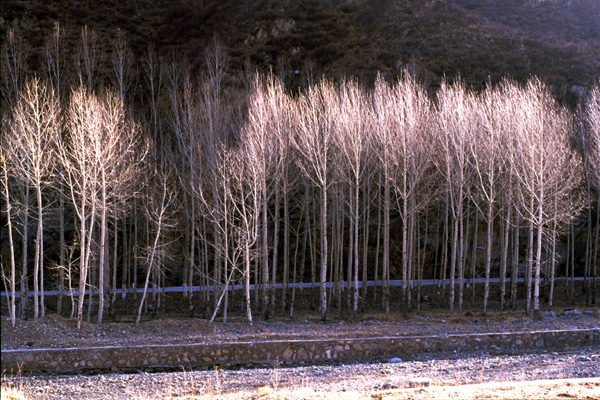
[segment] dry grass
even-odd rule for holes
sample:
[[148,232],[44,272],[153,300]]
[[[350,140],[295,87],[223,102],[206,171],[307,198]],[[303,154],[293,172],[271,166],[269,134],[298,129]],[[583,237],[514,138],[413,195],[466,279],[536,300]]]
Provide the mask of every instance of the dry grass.
[[[214,380],[202,383],[194,382],[193,376],[188,376],[186,381],[179,384],[187,384],[189,390],[187,395],[175,394],[165,396],[149,396],[140,394],[134,387],[126,398],[137,400],[205,400],[212,399],[235,400],[315,400],[319,399],[342,400],[360,399],[417,400],[448,399],[557,399],[561,398],[578,399],[600,399],[600,378],[593,378],[500,382],[459,385],[435,382],[430,387],[410,388],[404,384],[401,389],[375,390],[363,392],[354,390],[339,390],[331,391],[324,388],[313,387],[309,381],[296,382],[286,387],[280,387],[278,376],[278,368],[275,367],[269,383],[254,390],[242,387],[234,390],[222,391],[219,382],[219,373],[215,374]],[[2,393],[1,400],[35,400],[52,398],[40,388],[26,387],[18,378],[12,379],[5,376],[2,381]],[[94,389],[90,388],[90,397]],[[32,398],[31,393],[36,393]]]
[[[419,400],[442,399],[547,399],[567,398],[574,399],[600,399],[600,378],[589,378],[587,379],[549,380],[518,382],[505,382],[452,386],[434,386],[426,388],[407,388],[363,393],[355,391],[331,392],[317,390],[307,386],[278,389],[271,386],[265,386],[253,391],[242,390],[228,393],[209,393],[184,397],[177,397],[178,400],[204,400],[208,399],[239,400],[251,399],[274,400],[309,400],[326,399],[345,400],[358,399]],[[172,396],[161,400],[176,400]],[[149,398],[141,398],[138,400],[158,400]]]
[[[370,392],[365,393],[356,391],[330,392],[317,390],[307,386],[278,389],[271,386],[265,386],[253,391],[242,390],[228,393],[209,393],[176,399],[194,400],[217,399],[232,400],[256,399],[271,400],[330,399],[341,400],[360,399],[419,400],[442,399],[547,399],[567,398],[574,399],[600,399],[600,378],[589,378],[587,379],[549,380],[518,382],[505,382],[452,386],[434,386],[426,388],[409,388]],[[156,400],[158,399],[142,398],[138,400]],[[166,398],[161,400],[173,400],[176,398]]]
[[[18,379],[13,380],[12,376],[7,375],[3,373],[2,378],[1,390],[0,395],[0,400],[28,400],[28,398],[23,394],[24,390],[23,382]],[[20,372],[19,374],[16,376],[20,376]]]

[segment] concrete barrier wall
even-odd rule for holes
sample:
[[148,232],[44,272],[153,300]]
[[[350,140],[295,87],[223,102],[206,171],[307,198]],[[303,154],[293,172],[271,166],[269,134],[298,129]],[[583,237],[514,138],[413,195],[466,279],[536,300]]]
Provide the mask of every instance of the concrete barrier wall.
[[10,350],[2,350],[1,368],[4,373],[23,373],[38,372],[67,373],[113,371],[156,371],[205,367],[217,365],[226,366],[256,364],[278,364],[320,363],[331,361],[344,361],[399,357],[425,352],[473,351],[494,354],[508,354],[521,351],[552,350],[564,350],[600,345],[600,330],[596,329],[581,330],[475,334],[459,334],[435,336],[379,337],[374,338],[285,341],[265,341],[208,344],[164,345],[112,347],[67,348]]

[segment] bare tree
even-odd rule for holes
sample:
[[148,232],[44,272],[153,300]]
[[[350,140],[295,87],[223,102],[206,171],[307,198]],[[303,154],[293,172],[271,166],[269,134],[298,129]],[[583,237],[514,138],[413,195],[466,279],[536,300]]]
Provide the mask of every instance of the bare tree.
[[371,111],[367,105],[367,98],[357,83],[352,81],[343,81],[340,86],[336,103],[330,105],[338,120],[335,131],[335,143],[340,162],[337,169],[349,188],[350,193],[348,199],[350,225],[352,241],[352,247],[348,256],[351,269],[348,275],[348,280],[352,282],[352,309],[355,317],[358,311],[359,293],[358,289],[359,273],[359,234],[361,222],[360,201],[361,186],[365,177],[369,154],[372,144],[369,113]]
[[[127,104],[132,87],[135,81],[135,71],[133,63],[133,55],[127,44],[124,33],[119,29],[113,44],[112,64],[113,70],[112,79],[114,88],[123,102],[125,117],[130,119],[133,113]],[[117,205],[113,217],[114,232],[113,235],[113,258],[112,287],[111,308],[116,300],[117,277],[118,261],[118,225],[121,220],[123,225],[122,277],[122,284],[124,289],[129,266],[127,226],[126,223],[127,218],[123,209],[128,207],[133,208],[131,203],[121,198],[112,200],[121,203]]]
[[[528,284],[526,310],[529,315],[531,307],[531,286],[533,282],[533,310],[539,310],[539,297],[544,231],[548,223],[555,219],[569,219],[578,206],[570,201],[561,202],[560,206],[552,207],[555,196],[562,200],[577,187],[581,178],[581,160],[569,147],[569,132],[571,117],[565,109],[557,105],[546,87],[538,79],[532,79],[523,90],[515,88],[520,108],[521,127],[512,139],[517,142],[518,155],[515,172],[520,185],[519,196],[522,204],[523,216],[530,224],[528,272]],[[535,267],[535,281],[531,280]],[[534,229],[536,243],[533,245]],[[535,259],[532,253],[535,249]],[[560,185],[556,185],[557,179]]]
[[[8,167],[7,164],[4,149],[4,143],[0,142],[0,166],[2,171],[2,175],[0,178],[0,182],[3,188],[4,203],[6,208],[6,212],[8,229],[8,236],[10,260],[10,276],[8,277],[10,290],[10,300],[7,301],[11,320],[11,324],[14,328],[16,321],[16,269],[12,221],[12,212],[11,197],[9,187]],[[2,270],[4,276],[4,264]],[[5,121],[1,122],[5,125]]]
[[190,73],[187,67],[179,68],[174,59],[170,65],[169,77],[170,81],[169,94],[171,102],[171,123],[177,146],[177,151],[173,158],[182,191],[183,203],[182,211],[185,224],[190,226],[185,228],[184,262],[183,279],[185,288],[184,295],[189,298],[190,309],[192,309],[192,303],[193,291],[187,291],[187,287],[192,288],[195,268],[196,235],[198,215],[196,196],[194,192],[196,187],[202,184],[200,180],[202,176],[202,163],[199,157],[203,154],[199,150],[200,139],[197,121],[197,95],[193,90]]
[[[100,306],[98,317],[101,323],[104,298],[105,253],[109,205],[108,200],[117,196],[126,196],[126,188],[135,173],[136,167],[145,154],[145,149],[138,146],[138,135],[135,126],[125,118],[124,105],[121,98],[112,92],[106,92],[103,98],[99,98],[83,89],[73,91],[69,110],[68,121],[69,134],[66,143],[61,146],[63,150],[62,161],[65,166],[67,184],[70,190],[72,202],[79,221],[80,255],[78,321],[78,327],[81,322],[83,302],[91,256],[94,245],[93,234],[96,221],[100,216],[99,260]],[[113,207],[121,203],[113,201]]]
[[95,87],[97,83],[99,71],[98,70],[101,63],[102,54],[98,37],[95,31],[91,30],[85,25],[81,31],[81,41],[77,49],[75,63],[76,70],[79,80],[80,87],[86,87],[88,91],[92,91]]
[[[252,168],[256,173],[260,183],[261,195],[261,250],[263,311],[267,319],[275,305],[275,297],[274,286],[277,276],[280,222],[281,195],[283,190],[284,203],[287,203],[287,193],[289,186],[285,163],[289,162],[290,134],[290,99],[284,91],[283,84],[272,75],[267,76],[263,81],[257,74],[253,81],[252,91],[248,103],[248,122],[240,138],[241,145],[256,149],[252,151],[256,165]],[[269,250],[268,233],[269,221],[268,217],[270,198],[275,197],[273,208],[273,261],[269,267]],[[268,292],[269,277],[271,281],[271,288]],[[284,277],[288,271],[284,266]],[[287,215],[287,209],[283,212]]]
[[[60,107],[58,118],[59,129],[61,133],[64,131],[65,124],[64,113],[67,107],[67,90],[69,79],[66,73],[66,54],[63,36],[58,22],[55,22],[54,29],[51,35],[47,38],[44,51],[44,57],[45,61],[44,70],[48,84],[53,88],[59,103]],[[63,185],[64,181],[58,180],[54,196],[58,198],[59,230],[59,258],[58,262],[59,278],[58,286],[59,292],[57,303],[57,314],[61,315],[63,298],[67,247],[65,240],[65,189]],[[57,166],[58,170],[63,168],[61,163]],[[59,171],[59,175],[63,175],[65,171]]]
[[254,87],[249,102],[248,123],[241,136],[240,141],[247,149],[248,159],[255,163],[251,170],[253,178],[259,182],[260,194],[261,219],[260,224],[261,234],[260,238],[261,256],[261,280],[262,303],[265,319],[269,319],[270,308],[268,284],[270,276],[269,263],[268,228],[268,211],[269,193],[267,185],[267,179],[273,169],[274,162],[273,158],[274,154],[273,150],[277,143],[271,123],[278,121],[273,121],[272,106],[279,106],[268,99],[269,89],[263,89],[259,78],[257,75],[254,80]]
[[1,64],[3,72],[1,75],[2,83],[0,87],[3,97],[8,109],[12,108],[19,98],[19,93],[24,83],[27,72],[26,60],[28,53],[27,48],[23,42],[21,35],[17,33],[11,27],[6,34],[6,40],[2,47],[2,55]]
[[[586,124],[582,140],[584,152],[584,164],[588,191],[591,195],[594,190],[596,194],[596,210],[595,235],[592,239],[593,231],[589,231],[588,243],[590,243],[590,257],[593,268],[592,274],[594,278],[594,282],[592,290],[592,304],[595,304],[596,289],[597,281],[597,262],[600,245],[600,166],[600,86],[596,85],[593,89],[587,102],[585,107],[584,116]],[[588,220],[588,225],[591,225],[592,221]],[[589,204],[590,210],[593,205]]]
[[431,192],[425,196],[419,196],[423,190],[424,181],[430,171],[428,167],[430,161],[429,152],[432,147],[427,124],[430,119],[431,108],[427,95],[414,78],[406,74],[393,88],[392,102],[389,106],[392,114],[392,133],[393,137],[392,158],[394,177],[393,189],[397,199],[397,208],[402,220],[402,263],[403,303],[406,309],[410,300],[409,284],[412,288],[412,274],[414,261],[412,255],[414,247],[419,243],[419,236],[415,237],[416,220],[418,212],[425,209],[431,197]]
[[[20,93],[27,74],[27,69],[26,60],[28,53],[28,48],[24,42],[21,35],[10,29],[7,34],[6,40],[3,44],[2,49],[1,67],[4,73],[0,75],[2,81],[0,87],[6,107],[1,108],[3,113],[10,113],[19,99]],[[30,186],[28,182],[24,182],[17,180],[18,189],[16,192],[18,196],[15,201],[21,200],[22,206],[15,204],[15,214],[18,218],[21,228],[19,233],[22,238],[22,250],[20,290],[22,294],[19,304],[19,317],[24,318],[25,314],[25,310],[28,298],[28,239],[29,235],[28,231],[29,227],[29,208]],[[9,118],[9,114],[5,114],[3,118]]]
[[145,156],[146,149],[141,145],[137,126],[126,117],[125,105],[122,97],[112,91],[106,91],[103,96],[101,105],[102,123],[101,136],[93,138],[95,168],[99,174],[100,218],[99,281],[99,298],[98,325],[102,322],[105,299],[104,293],[108,266],[105,265],[108,230],[108,222],[109,212],[116,216],[119,212],[118,207],[122,207],[125,199],[135,196],[134,183],[139,166]]
[[[222,156],[223,148],[227,148],[232,140],[230,136],[232,113],[231,108],[234,107],[237,99],[232,99],[231,105],[226,103],[222,85],[227,59],[221,46],[215,41],[206,54],[208,73],[200,82],[197,109],[199,131],[198,148],[200,154],[197,159],[203,172],[203,177],[196,187],[196,194],[200,199],[205,215],[212,227],[205,231],[204,243],[210,242],[214,250],[212,273],[212,278],[207,268],[205,275],[206,281],[212,281],[214,286],[213,295],[213,306],[217,310],[217,303],[220,296],[222,268],[226,237],[221,224],[224,220],[224,216],[220,214],[226,204],[224,196],[222,192],[224,188],[219,186],[222,179],[222,173],[227,167]],[[212,232],[212,241],[208,237]],[[213,199],[208,200],[209,194]]]
[[485,263],[485,284],[483,306],[483,313],[486,314],[489,296],[492,255],[494,243],[494,222],[497,210],[496,202],[501,190],[501,173],[503,169],[503,162],[502,155],[507,147],[501,142],[508,137],[504,129],[506,123],[504,109],[501,105],[503,97],[501,90],[487,89],[478,99],[477,105],[473,112],[477,113],[475,124],[476,133],[472,138],[470,145],[470,158],[475,176],[476,188],[473,202],[487,223],[487,230],[486,235],[487,239]]
[[[264,150],[260,149],[255,139],[245,136],[245,134],[250,136],[256,133],[244,130],[239,149],[232,154],[233,160],[229,163],[231,176],[231,203],[233,208],[232,233],[235,246],[243,249],[244,268],[243,269],[245,292],[246,317],[251,324],[252,318],[250,294],[250,283],[251,263],[255,257],[252,253],[252,248],[260,237],[259,229],[261,225],[260,220],[263,216],[264,198],[262,192],[265,178],[261,163]],[[268,303],[263,306],[268,307]]]
[[464,283],[463,257],[465,249],[463,237],[465,198],[471,181],[472,173],[468,158],[468,147],[472,140],[474,111],[473,107],[475,103],[473,94],[467,91],[461,83],[450,86],[448,83],[444,82],[437,96],[438,109],[437,118],[438,128],[437,133],[439,149],[439,158],[435,158],[438,169],[445,182],[449,201],[449,208],[452,214],[453,226],[450,265],[450,311],[454,312],[455,290],[455,280],[457,265],[459,276],[459,299],[458,304],[459,312],[462,312],[462,303]]
[[77,314],[77,325],[80,329],[83,313],[83,305],[87,281],[89,262],[93,245],[92,236],[97,218],[98,208],[97,197],[98,193],[99,173],[96,167],[94,148],[94,139],[101,137],[102,125],[102,107],[100,99],[81,88],[72,92],[68,115],[68,136],[65,143],[59,147],[62,151],[61,161],[65,167],[65,179],[70,192],[73,207],[79,221],[78,235],[79,239],[79,294]]
[[152,223],[153,239],[146,252],[145,262],[147,266],[147,269],[143,292],[138,309],[136,323],[140,322],[148,291],[151,274],[155,271],[161,273],[161,262],[167,259],[166,252],[169,244],[166,231],[174,226],[173,217],[176,212],[175,201],[177,194],[171,184],[175,180],[172,169],[166,164],[161,167],[152,169],[146,171],[151,172],[148,181],[152,188],[148,193],[151,194],[144,198],[144,209],[149,219]]
[[329,105],[334,103],[335,91],[332,83],[324,81],[317,86],[309,88],[298,100],[296,115],[297,133],[293,142],[294,147],[299,154],[298,165],[305,175],[315,184],[319,191],[319,198],[320,216],[319,220],[320,236],[320,303],[321,319],[325,322],[327,313],[327,297],[326,286],[328,259],[328,217],[327,213],[328,203],[328,191],[331,184],[330,180],[331,168],[330,162],[333,143],[333,128],[335,117],[330,111]]
[[14,176],[18,177],[25,184],[31,184],[35,191],[37,208],[37,228],[35,246],[34,277],[34,319],[39,317],[41,300],[41,316],[44,316],[43,265],[44,258],[43,235],[44,206],[42,193],[54,177],[53,175],[55,147],[59,132],[59,103],[53,90],[38,78],[33,78],[28,81],[12,112],[11,131],[5,143],[5,151],[13,168]]
[[380,185],[383,192],[383,201],[380,205],[383,216],[383,244],[382,267],[383,299],[383,304],[386,314],[389,314],[390,292],[389,284],[390,274],[390,267],[389,263],[390,251],[390,227],[391,193],[394,173],[393,166],[393,158],[392,147],[393,139],[392,134],[390,109],[388,105],[393,94],[385,81],[380,76],[376,82],[373,97],[373,110],[374,116],[373,127],[376,140],[375,146],[375,151],[379,159],[378,163],[380,178]]
[[162,158],[162,153],[164,148],[162,136],[159,136],[161,128],[161,120],[159,119],[160,107],[160,100],[164,87],[164,62],[157,54],[153,46],[150,46],[147,50],[143,59],[143,66],[144,76],[147,87],[147,92],[146,96],[149,103],[150,113],[148,124],[154,142],[153,146],[155,163],[158,164],[158,160]]

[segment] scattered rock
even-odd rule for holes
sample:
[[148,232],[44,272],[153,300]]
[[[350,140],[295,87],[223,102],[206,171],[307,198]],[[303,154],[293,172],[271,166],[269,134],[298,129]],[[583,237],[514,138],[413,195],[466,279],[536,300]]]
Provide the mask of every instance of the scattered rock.
[[595,316],[595,312],[592,310],[586,310],[588,311],[584,311],[583,314],[584,315],[589,316],[593,316],[591,317]]
[[399,357],[395,357],[393,358],[392,358],[387,362],[392,363],[401,363],[403,362],[402,359],[398,358]]
[[427,387],[431,386],[432,382],[432,378],[414,378],[409,381],[409,388]]
[[544,314],[543,313],[543,317],[548,318],[555,318],[556,316],[554,312],[552,311],[550,311],[548,312]]
[[568,318],[578,318],[582,315],[581,314],[578,310],[572,309],[567,309],[562,315],[563,317]]

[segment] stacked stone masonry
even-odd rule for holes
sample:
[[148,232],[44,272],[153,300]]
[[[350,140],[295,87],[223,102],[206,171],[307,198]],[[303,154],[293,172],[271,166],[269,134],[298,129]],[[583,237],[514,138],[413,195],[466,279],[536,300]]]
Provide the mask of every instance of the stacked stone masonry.
[[55,373],[76,373],[90,371],[121,371],[187,369],[207,367],[258,364],[278,364],[322,363],[330,361],[345,361],[379,359],[407,356],[425,352],[480,352],[509,354],[514,352],[542,350],[562,350],[600,346],[600,330],[596,329],[548,331],[508,333],[458,334],[434,336],[375,337],[371,338],[283,341],[232,342],[204,344],[71,348],[2,350],[1,371],[16,373],[44,372]]

